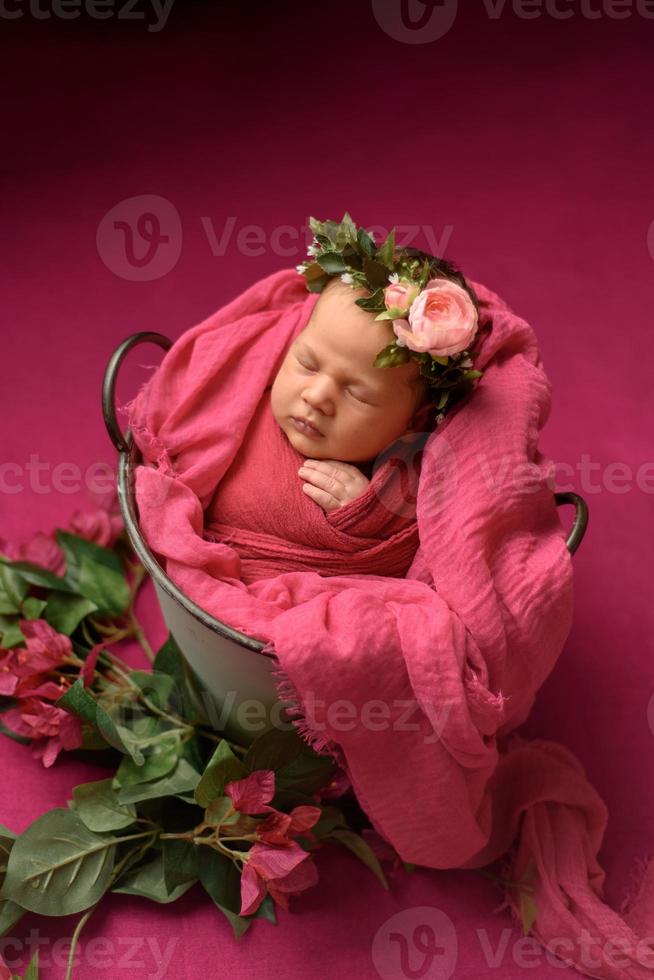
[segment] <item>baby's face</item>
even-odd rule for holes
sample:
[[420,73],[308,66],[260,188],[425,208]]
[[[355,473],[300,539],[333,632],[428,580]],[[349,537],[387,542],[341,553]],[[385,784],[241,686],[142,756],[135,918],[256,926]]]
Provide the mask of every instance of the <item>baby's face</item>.
[[[369,462],[409,429],[427,385],[415,361],[384,369],[372,367],[375,356],[395,338],[390,321],[375,321],[375,315],[358,307],[354,299],[368,294],[364,288],[354,289],[333,278],[321,294],[307,324],[289,348],[271,389],[271,406],[274,417],[295,449],[306,457],[357,463]],[[293,419],[309,419],[320,433],[301,431]]]

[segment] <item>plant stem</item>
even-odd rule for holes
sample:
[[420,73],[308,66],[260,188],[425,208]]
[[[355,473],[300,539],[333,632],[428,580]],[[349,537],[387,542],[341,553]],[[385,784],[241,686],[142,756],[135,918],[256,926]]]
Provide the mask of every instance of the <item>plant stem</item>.
[[82,929],[99,903],[98,902],[87,910],[77,923],[71,939],[71,944],[65,977],[65,980],[70,980],[72,973],[74,962],[74,957],[78,940]]
[[130,607],[128,615],[133,628],[134,634],[143,650],[151,663],[153,663],[155,659],[155,654],[136,615],[132,606]]

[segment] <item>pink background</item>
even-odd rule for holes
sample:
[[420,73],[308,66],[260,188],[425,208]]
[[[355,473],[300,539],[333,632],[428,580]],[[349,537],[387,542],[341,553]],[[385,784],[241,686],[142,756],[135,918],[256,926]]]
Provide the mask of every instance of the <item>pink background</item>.
[[[499,16],[488,16],[482,2],[459,14],[448,32],[428,43],[407,43],[380,26],[400,2],[333,2],[316,6],[249,4],[220,11],[179,0],[163,30],[153,33],[139,20],[0,19],[4,39],[3,160],[2,447],[0,535],[16,540],[66,524],[74,509],[91,505],[87,487],[96,462],[117,463],[100,412],[100,385],[107,359],[120,341],[132,332],[156,329],[174,338],[262,276],[304,258],[307,216],[340,219],[346,208],[359,225],[404,228],[404,243],[438,250],[501,295],[536,328],[554,399],[540,448],[561,465],[557,489],[576,489],[590,504],[590,529],[577,555],[575,624],[556,670],[544,685],[524,734],[558,739],[575,750],[610,810],[602,855],[608,901],[617,907],[636,856],[650,852],[654,835],[652,696],[654,689],[652,563],[654,468],[651,386],[654,249],[654,141],[648,115],[654,21],[633,10],[622,20],[598,0],[569,19],[518,17],[508,2]],[[383,893],[367,869],[334,847],[318,854],[322,885],[294,901],[277,928],[258,922],[238,945],[227,923],[198,887],[168,908],[124,895],[107,898],[82,933],[79,977],[273,977],[404,978],[391,944],[372,940],[392,914],[406,912],[398,928],[410,937],[425,905],[449,915],[459,948],[449,947],[456,978],[571,975],[534,953],[520,962],[519,931],[506,914],[491,914],[501,897],[493,884],[472,873],[419,871]],[[19,833],[46,808],[65,805],[73,785],[107,774],[64,757],[45,772],[23,746],[1,739],[0,821]],[[141,194],[165,199],[146,202],[169,239],[143,269],[129,262],[113,219],[134,223],[144,209]],[[13,932],[23,945],[37,928],[50,963],[43,977],[64,977],[53,940],[71,935],[77,917],[49,921],[28,915]],[[160,357],[154,348],[142,348],[126,365],[119,395],[129,398]],[[153,595],[143,596],[143,616],[156,643],[165,635]],[[95,966],[84,949],[94,936],[108,940]],[[484,956],[484,935],[495,950],[506,929],[498,967]],[[153,951],[171,941],[173,957],[158,971]],[[241,237],[249,224],[259,226],[259,245]],[[209,244],[234,226],[222,250]],[[274,238],[283,225],[295,231],[280,244]]]

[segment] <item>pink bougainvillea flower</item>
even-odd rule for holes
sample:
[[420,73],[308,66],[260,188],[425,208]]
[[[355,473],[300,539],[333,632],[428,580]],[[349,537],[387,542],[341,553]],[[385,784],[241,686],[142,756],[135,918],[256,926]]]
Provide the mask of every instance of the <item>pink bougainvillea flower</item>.
[[297,895],[318,882],[318,872],[314,862],[309,857],[283,878],[268,882],[268,891],[275,902],[288,911],[288,896]]
[[289,815],[275,810],[264,820],[257,829],[257,835],[261,840],[270,844],[289,845],[292,837],[308,832],[320,818],[322,812],[320,808],[308,805],[296,806]]
[[243,814],[254,814],[271,811],[276,812],[273,807],[267,805],[275,793],[275,774],[273,770],[258,770],[243,779],[231,781],[225,785],[225,794],[231,798],[234,808]]
[[42,532],[37,532],[31,540],[21,545],[14,544],[0,538],[0,552],[12,561],[27,561],[37,565],[58,575],[62,575],[65,570],[65,555],[54,538]]
[[281,848],[257,843],[249,850],[243,869],[241,879],[241,914],[254,914],[264,899],[267,889],[273,899],[284,908],[288,908],[287,896],[299,893],[317,882],[317,870],[306,852],[293,841],[289,846]]
[[319,795],[321,799],[334,799],[339,797],[346,793],[351,787],[351,781],[345,770],[339,769],[335,774],[329,784],[321,791]]
[[41,758],[44,767],[50,767],[62,749],[70,750],[82,746],[82,734],[80,720],[68,712],[51,704],[46,703],[36,698],[27,698],[16,707],[9,709],[2,714],[3,723],[15,733],[32,739],[36,743],[32,746],[34,758]]
[[14,975],[7,965],[4,959],[0,953],[0,980],[11,980]]
[[241,902],[240,915],[247,915],[255,913],[266,895],[267,890],[266,883],[257,873],[249,863],[245,862],[242,869],[241,876]]
[[111,548],[125,528],[121,515],[101,507],[92,511],[76,511],[69,522],[69,530],[74,534],[101,546]]
[[388,874],[393,874],[403,868],[403,863],[400,856],[390,843],[389,843],[373,829],[369,828],[362,829],[361,835],[369,846],[379,861],[387,862],[392,866]]
[[100,642],[93,646],[87,655],[80,673],[83,679],[84,687],[87,688],[92,685],[94,673],[98,658],[100,653],[104,647],[104,643]]
[[67,681],[60,680],[58,684],[48,679],[48,673],[61,667],[72,651],[72,645],[69,637],[58,633],[44,620],[20,620],[21,630],[26,639],[26,647],[14,647],[8,651],[0,651],[0,694],[20,698],[36,696],[54,700],[60,697],[68,685]]
[[267,881],[283,878],[307,857],[308,853],[295,842],[282,847],[270,845],[263,843],[255,843],[248,853],[248,862],[261,877]]

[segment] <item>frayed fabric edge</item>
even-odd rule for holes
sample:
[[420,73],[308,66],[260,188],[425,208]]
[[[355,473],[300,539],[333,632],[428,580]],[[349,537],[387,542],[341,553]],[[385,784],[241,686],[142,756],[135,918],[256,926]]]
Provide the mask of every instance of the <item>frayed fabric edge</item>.
[[643,890],[647,883],[647,879],[652,875],[654,881],[654,855],[649,854],[635,858],[626,892],[619,909],[621,915],[628,915],[640,901]]
[[[339,767],[343,768],[346,764],[343,752],[337,744],[326,735],[315,731],[307,721],[305,708],[301,697],[295,685],[281,665],[276,657],[272,661],[271,673],[280,700],[285,702],[285,711],[290,717],[291,723],[297,731],[300,736],[318,755],[330,755]],[[265,654],[275,654],[273,643],[268,643],[260,651]]]

